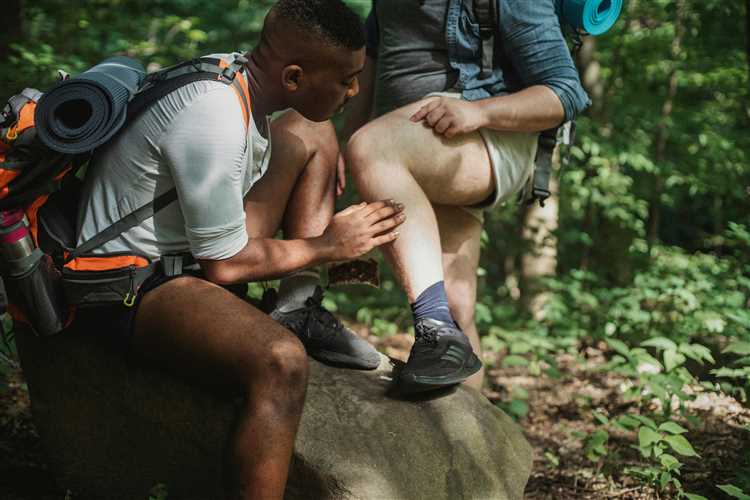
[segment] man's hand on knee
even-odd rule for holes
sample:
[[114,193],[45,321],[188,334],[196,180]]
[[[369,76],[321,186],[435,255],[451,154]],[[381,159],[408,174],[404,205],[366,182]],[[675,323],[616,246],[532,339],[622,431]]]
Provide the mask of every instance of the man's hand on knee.
[[428,102],[409,118],[414,123],[422,122],[437,133],[450,139],[456,136],[473,132],[485,126],[485,117],[481,107],[477,102],[471,102],[449,97],[438,97]]

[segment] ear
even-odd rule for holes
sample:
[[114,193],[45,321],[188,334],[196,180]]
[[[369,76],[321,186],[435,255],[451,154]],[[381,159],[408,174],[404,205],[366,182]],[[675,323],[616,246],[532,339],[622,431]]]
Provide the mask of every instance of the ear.
[[294,92],[298,90],[301,85],[304,78],[304,71],[299,65],[290,65],[283,68],[281,76],[282,78],[282,85],[288,92]]

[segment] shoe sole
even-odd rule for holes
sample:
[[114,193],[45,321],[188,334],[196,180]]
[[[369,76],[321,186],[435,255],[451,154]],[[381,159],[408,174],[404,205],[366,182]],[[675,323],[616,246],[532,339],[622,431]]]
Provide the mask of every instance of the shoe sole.
[[482,363],[475,354],[472,354],[472,360],[460,370],[450,375],[438,376],[423,376],[411,374],[400,375],[398,379],[398,385],[402,393],[416,393],[439,389],[458,384],[462,382],[479,371],[482,367]]
[[314,353],[307,352],[310,356],[321,363],[342,367],[365,370],[375,370],[380,364],[380,356],[371,363],[366,363],[360,358],[345,355],[337,352],[325,351],[318,351]]

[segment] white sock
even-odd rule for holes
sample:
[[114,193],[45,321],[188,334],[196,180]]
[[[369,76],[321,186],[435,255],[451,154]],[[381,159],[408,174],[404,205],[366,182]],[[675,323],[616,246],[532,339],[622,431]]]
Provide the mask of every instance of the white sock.
[[320,283],[320,272],[316,269],[308,269],[296,273],[281,280],[279,288],[277,307],[281,312],[288,312],[305,306],[305,301],[312,296],[316,288]]

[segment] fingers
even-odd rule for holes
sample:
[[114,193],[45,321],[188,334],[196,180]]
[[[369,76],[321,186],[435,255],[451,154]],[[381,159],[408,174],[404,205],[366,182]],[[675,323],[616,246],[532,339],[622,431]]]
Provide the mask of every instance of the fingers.
[[358,211],[364,208],[368,205],[365,201],[361,203],[356,205],[351,205],[343,210],[335,214],[337,216],[345,216],[357,211]]
[[434,125],[433,130],[440,134],[444,134],[448,129],[452,127],[453,123],[452,117],[444,116]]
[[372,238],[373,248],[395,241],[399,235],[399,231],[393,231],[377,237]]
[[424,122],[433,128],[444,118],[448,119],[447,110],[446,106],[440,105],[433,110],[425,117]]
[[387,202],[376,202],[369,205],[365,214],[365,218],[371,223],[375,223],[387,218],[392,217],[396,214],[403,212],[404,208],[403,204],[390,200]]
[[416,123],[424,119],[424,118],[441,104],[441,99],[436,99],[429,102],[423,106],[413,115],[410,118],[411,121]]
[[402,212],[401,212],[394,215],[375,224],[371,228],[373,235],[377,235],[391,230],[399,226],[404,223],[406,219],[406,215]]

